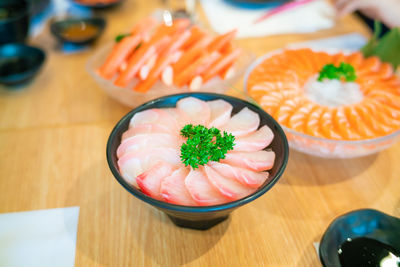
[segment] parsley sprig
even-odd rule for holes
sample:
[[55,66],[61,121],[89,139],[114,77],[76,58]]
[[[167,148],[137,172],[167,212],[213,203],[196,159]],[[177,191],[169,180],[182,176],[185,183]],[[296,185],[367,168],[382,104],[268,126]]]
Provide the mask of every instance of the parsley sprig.
[[183,127],[181,131],[181,135],[187,138],[187,141],[181,145],[181,160],[186,166],[190,165],[194,169],[198,168],[198,165],[204,165],[211,161],[218,161],[225,158],[225,156],[228,151],[233,149],[235,137],[231,134],[229,134],[224,131],[222,136],[220,130],[214,127],[209,129],[201,125],[193,126],[191,123]]
[[322,81],[325,79],[335,79],[349,81],[347,82],[355,81],[357,77],[353,66],[347,63],[341,62],[339,66],[340,67],[337,67],[332,64],[326,64],[322,69],[319,74],[318,81]]

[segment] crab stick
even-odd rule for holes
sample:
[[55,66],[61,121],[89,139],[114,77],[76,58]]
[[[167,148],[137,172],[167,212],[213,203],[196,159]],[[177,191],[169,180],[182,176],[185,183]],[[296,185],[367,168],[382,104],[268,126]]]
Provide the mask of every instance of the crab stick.
[[115,85],[123,87],[127,86],[129,82],[133,79],[144,64],[155,54],[159,53],[166,47],[170,40],[170,37],[164,36],[163,38],[157,41],[149,46],[141,46],[133,55],[129,60],[126,70],[121,73],[119,77],[115,81]]
[[208,68],[202,76],[203,76],[203,82],[206,82],[215,76],[219,74],[218,73],[231,64],[240,56],[242,52],[241,49],[238,48],[224,55],[223,55]]
[[233,30],[224,34],[216,36],[213,40],[207,47],[207,49],[209,52],[218,51],[222,50],[225,46],[229,45],[230,43],[234,38],[236,34],[237,30]]

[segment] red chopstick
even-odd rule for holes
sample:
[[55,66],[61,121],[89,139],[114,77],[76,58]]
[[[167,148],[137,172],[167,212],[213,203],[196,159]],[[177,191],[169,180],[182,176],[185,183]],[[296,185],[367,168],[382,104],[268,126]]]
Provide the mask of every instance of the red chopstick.
[[315,1],[313,0],[299,0],[291,2],[281,5],[277,7],[267,11],[266,13],[254,21],[253,24],[259,23],[260,22],[276,14],[283,12],[310,2]]

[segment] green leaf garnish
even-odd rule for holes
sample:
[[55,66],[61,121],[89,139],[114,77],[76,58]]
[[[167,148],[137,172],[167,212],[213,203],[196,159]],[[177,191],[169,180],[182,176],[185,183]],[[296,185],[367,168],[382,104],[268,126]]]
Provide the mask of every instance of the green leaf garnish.
[[341,62],[339,66],[340,67],[337,67],[332,64],[326,64],[322,69],[319,74],[318,81],[322,81],[325,79],[335,79],[349,81],[347,82],[355,81],[357,77],[355,71],[354,67],[347,63]]
[[124,38],[130,35],[131,34],[120,34],[116,36],[115,41],[115,42],[119,42]]
[[384,62],[392,64],[395,70],[400,64],[400,28],[393,28],[388,32],[379,40],[379,36],[382,30],[382,26],[380,22],[375,21],[374,26],[374,34],[367,44],[361,48],[361,51],[365,57],[377,56]]
[[225,158],[225,156],[228,151],[233,149],[235,137],[231,134],[224,131],[222,136],[220,130],[214,127],[209,129],[201,125],[194,126],[191,124],[187,124],[181,130],[181,135],[187,138],[187,141],[181,145],[181,160],[186,166],[190,165],[194,169],[198,168],[198,165],[204,165],[211,161],[218,161]]

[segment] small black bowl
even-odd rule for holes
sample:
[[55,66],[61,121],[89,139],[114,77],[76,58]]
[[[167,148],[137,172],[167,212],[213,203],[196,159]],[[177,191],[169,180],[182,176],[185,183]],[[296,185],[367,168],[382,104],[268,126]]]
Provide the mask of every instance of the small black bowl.
[[86,3],[81,1],[75,0],[70,0],[75,4],[76,4],[80,6],[96,9],[100,9],[111,8],[116,6],[122,2],[124,0],[117,0],[107,3],[100,3],[102,2],[96,3]]
[[17,0],[0,0],[0,44],[19,42],[24,43],[28,35],[29,25],[29,5],[27,1],[23,0],[15,1]]
[[[105,19],[97,17],[92,18],[69,18],[53,22],[50,27],[52,34],[61,42],[70,43],[79,45],[83,45],[88,44],[92,42],[100,36],[104,29],[106,24]],[[72,29],[74,27],[74,34],[78,34],[77,36],[69,35],[68,36],[67,31]]]
[[400,219],[391,216],[376,210],[370,209],[362,209],[347,213],[335,219],[329,226],[322,237],[319,248],[319,257],[324,267],[341,267],[338,251],[342,244],[346,242],[348,239],[353,240],[357,238],[366,238],[374,240],[389,246],[398,251],[400,251]]
[[40,69],[45,59],[45,53],[41,49],[34,47],[21,44],[13,43],[15,44],[6,44],[0,46],[0,83],[11,86],[21,84],[26,82],[33,78]]
[[[166,213],[169,217],[177,226],[205,230],[225,220],[233,210],[256,199],[265,193],[276,183],[283,173],[286,167],[289,153],[287,140],[283,131],[277,122],[268,114],[258,107],[250,103],[240,99],[224,95],[211,93],[185,93],[162,97],[148,102],[131,111],[119,121],[112,131],[108,140],[106,153],[108,164],[113,174],[119,183],[127,190],[136,197]],[[206,101],[218,99],[222,99],[230,103],[233,107],[232,115],[246,107],[260,115],[260,126],[267,125],[273,132],[275,136],[269,147],[275,152],[276,156],[273,168],[269,171],[270,175],[266,182],[254,193],[242,199],[220,205],[212,206],[194,207],[177,205],[157,200],[146,195],[138,189],[127,182],[121,175],[118,169],[116,151],[121,141],[121,136],[128,128],[130,120],[134,114],[147,109],[156,108],[175,107],[178,100],[190,96]]]

